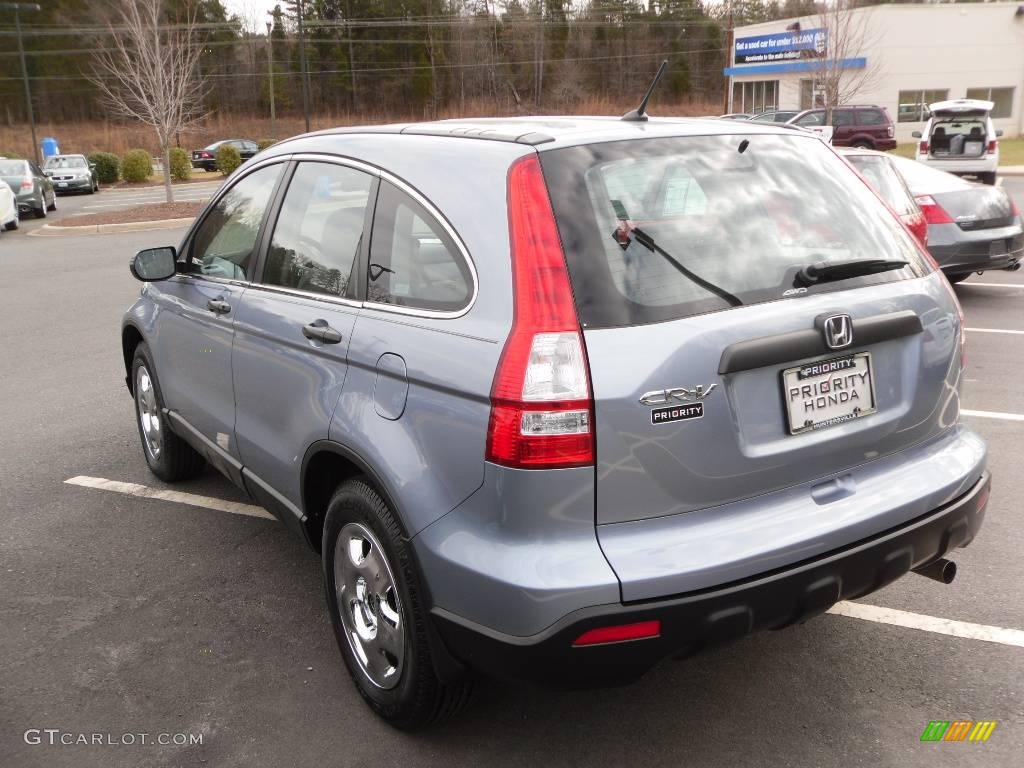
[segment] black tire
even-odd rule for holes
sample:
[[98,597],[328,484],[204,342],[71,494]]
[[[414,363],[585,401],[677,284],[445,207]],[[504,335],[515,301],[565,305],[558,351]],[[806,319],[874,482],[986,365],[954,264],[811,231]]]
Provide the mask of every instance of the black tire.
[[45,193],[42,199],[42,203],[40,207],[34,209],[34,214],[36,218],[47,218],[48,207],[45,200]]
[[973,273],[960,273],[962,274],[950,275],[946,276],[951,284],[956,284],[961,282],[967,279]]
[[[57,193],[53,191],[50,205],[48,207],[48,211],[57,211]],[[44,195],[44,203],[45,201],[45,193]]]
[[874,149],[874,145],[870,142],[866,140],[858,140],[851,145],[855,148],[868,149]]
[[14,220],[5,224],[5,231],[13,231],[19,229],[19,218],[17,214]]
[[[402,730],[413,731],[446,720],[461,710],[468,702],[472,689],[472,679],[468,674],[454,682],[444,683],[436,676],[427,635],[429,618],[426,594],[401,525],[380,495],[363,477],[356,477],[341,484],[332,497],[325,517],[322,553],[324,582],[330,616],[340,651],[358,692],[375,713],[390,724]],[[335,574],[337,541],[345,526],[361,526],[372,534],[382,548],[387,572],[394,580],[400,602],[398,613],[404,627],[404,651],[396,684],[386,689],[375,684],[361,665],[347,636],[340,612]]]
[[[162,414],[164,402],[149,348],[145,342],[141,342],[135,349],[131,372],[132,389],[136,416],[136,422],[145,458],[150,469],[157,477],[166,482],[171,483],[197,475],[204,468],[205,460],[186,442],[166,428],[166,420]],[[139,391],[139,370],[144,365],[152,386],[153,395],[160,412],[160,429],[162,445],[156,454],[149,448],[140,413],[141,409]]]
[[997,176],[996,172],[990,172],[978,174],[978,180],[987,185],[996,185]]

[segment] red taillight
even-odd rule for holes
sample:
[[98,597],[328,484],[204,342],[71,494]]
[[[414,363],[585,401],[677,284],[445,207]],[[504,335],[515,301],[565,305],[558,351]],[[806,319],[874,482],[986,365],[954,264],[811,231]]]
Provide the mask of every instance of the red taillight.
[[1011,209],[1011,215],[1016,216],[1020,216],[1020,210],[1018,206],[1015,201],[1011,197],[1010,201]]
[[955,222],[949,215],[930,195],[922,195],[915,198],[928,224],[950,224]]
[[660,637],[661,623],[658,619],[643,622],[596,628],[585,632],[579,636],[573,644],[574,647],[623,642],[644,639]]
[[26,178],[20,181],[20,189],[30,189],[34,186],[33,182],[31,178]]
[[508,174],[508,206],[514,303],[513,322],[493,380],[486,454],[487,461],[515,468],[562,468],[594,465],[595,458],[593,434],[593,405],[586,357],[561,243],[543,174],[537,157],[532,155],[515,162]]
[[887,126],[887,135],[889,138],[893,138],[894,134],[894,128],[891,124]]
[[919,144],[919,152],[922,154],[927,154],[929,151],[929,141],[921,141]]
[[992,140],[988,142],[987,149],[987,154],[995,154],[997,147],[997,140]]
[[928,231],[928,223],[922,213],[913,213],[903,217],[904,222],[915,238],[923,247],[927,247]]

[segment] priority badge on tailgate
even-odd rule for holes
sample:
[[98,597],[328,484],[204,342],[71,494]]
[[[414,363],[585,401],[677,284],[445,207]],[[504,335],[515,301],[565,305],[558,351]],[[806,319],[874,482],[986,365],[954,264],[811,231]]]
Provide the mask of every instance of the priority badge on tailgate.
[[667,406],[665,407],[656,407],[651,412],[651,423],[656,425],[703,417],[704,413],[704,405],[702,401],[716,388],[718,384],[711,384],[706,388],[702,385],[698,385],[692,389],[681,387],[671,388],[644,393],[638,401],[642,404],[652,406]]

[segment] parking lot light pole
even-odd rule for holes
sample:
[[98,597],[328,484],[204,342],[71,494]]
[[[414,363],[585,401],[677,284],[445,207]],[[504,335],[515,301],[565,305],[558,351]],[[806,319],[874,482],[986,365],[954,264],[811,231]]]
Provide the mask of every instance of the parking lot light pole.
[[0,6],[0,10],[13,10],[14,15],[17,43],[22,73],[25,96],[26,109],[30,125],[33,149],[33,156],[36,161],[40,161],[40,150],[38,146],[30,86],[20,24],[20,11],[41,11],[40,5],[33,3],[20,3],[2,2]]
[[274,81],[273,62],[272,31],[273,25],[270,21],[266,22],[268,50],[269,99],[270,103],[271,135],[271,139],[276,141],[275,87]]

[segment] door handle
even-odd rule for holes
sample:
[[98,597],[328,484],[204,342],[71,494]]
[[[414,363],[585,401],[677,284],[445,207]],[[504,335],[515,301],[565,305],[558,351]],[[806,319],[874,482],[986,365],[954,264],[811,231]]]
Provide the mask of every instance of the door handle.
[[305,337],[309,339],[319,341],[325,344],[336,344],[341,342],[343,338],[340,332],[330,327],[325,320],[318,319],[303,327],[302,332]]
[[229,313],[231,309],[230,305],[227,302],[220,299],[210,299],[207,303],[207,309],[219,315]]

